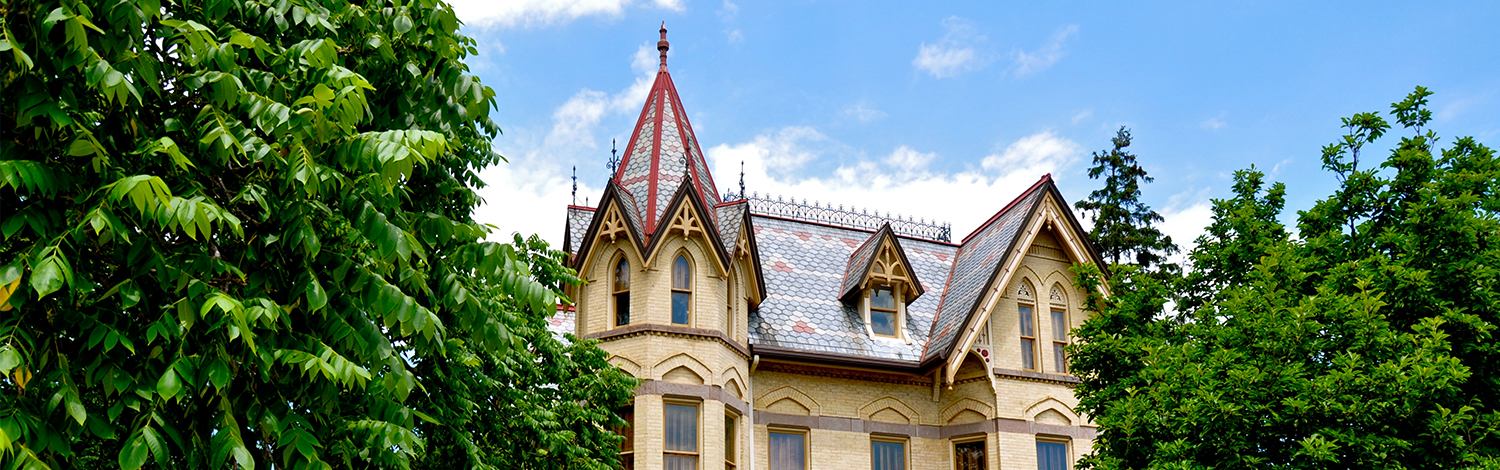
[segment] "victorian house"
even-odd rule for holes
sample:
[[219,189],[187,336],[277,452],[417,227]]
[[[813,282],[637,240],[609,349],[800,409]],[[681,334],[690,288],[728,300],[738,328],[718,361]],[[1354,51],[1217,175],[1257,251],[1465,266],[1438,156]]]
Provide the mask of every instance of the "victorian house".
[[660,68],[618,167],[594,207],[568,206],[564,246],[585,284],[569,293],[577,305],[558,314],[565,330],[600,342],[613,364],[642,381],[632,406],[622,413],[631,423],[623,449],[626,469],[867,469],[972,470],[1068,469],[1091,448],[1096,428],[1077,411],[1065,350],[1071,334],[1090,314],[1079,307],[1084,295],[1067,270],[1073,263],[1103,264],[1049,175],[993,200],[965,201],[978,210],[998,210],[977,229],[955,241],[947,226],[743,194],[721,193],[706,163],[666,65],[667,40],[662,29]]

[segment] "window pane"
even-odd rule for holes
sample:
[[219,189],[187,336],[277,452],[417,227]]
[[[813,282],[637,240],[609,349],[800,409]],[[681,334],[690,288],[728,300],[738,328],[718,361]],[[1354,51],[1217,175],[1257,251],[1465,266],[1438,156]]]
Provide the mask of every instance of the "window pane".
[[987,470],[985,458],[985,441],[975,441],[955,444],[955,454],[956,470]]
[[665,404],[665,449],[671,451],[694,452],[698,450],[697,440],[698,432],[697,405]]
[[895,336],[895,312],[871,311],[871,326],[874,333],[878,335]]
[[1067,361],[1064,343],[1053,343],[1055,371],[1061,373],[1067,373]]
[[803,434],[770,432],[769,436],[770,440],[769,445],[769,470],[806,470],[806,448]]
[[629,289],[629,264],[623,257],[617,264],[614,274],[614,281],[613,285],[616,292],[627,290]]
[[1019,306],[1019,315],[1021,332],[1021,336],[1035,337],[1035,332],[1032,309],[1030,306],[1023,306]]
[[697,456],[685,455],[675,455],[669,454],[664,457],[665,470],[697,470]]
[[1067,336],[1069,329],[1066,320],[1065,312],[1058,310],[1051,310],[1052,320],[1053,339],[1056,341],[1067,341]]
[[617,414],[627,423],[622,427],[613,429],[614,432],[621,435],[624,439],[620,446],[621,452],[628,452],[633,451],[634,434],[633,426],[634,420],[633,411],[633,407],[627,407],[617,410]]
[[1066,444],[1053,442],[1037,442],[1037,452],[1038,470],[1068,470],[1067,451]]
[[895,300],[892,291],[886,288],[877,288],[873,293],[871,299],[871,307],[875,309],[896,310]]
[[726,462],[731,463],[737,462],[736,446],[737,442],[736,438],[737,432],[736,420],[734,416],[730,415],[725,415],[725,458]]
[[630,296],[628,292],[614,294],[616,325],[628,325],[630,322],[630,311],[629,313]]
[[1021,350],[1023,366],[1023,369],[1030,370],[1036,370],[1036,364],[1034,340],[1022,338],[1021,343]]
[[904,443],[896,442],[872,441],[872,470],[905,470]]
[[687,290],[691,289],[691,269],[689,264],[684,256],[678,256],[674,262],[672,274],[673,283],[672,288],[675,289]]
[[688,324],[689,320],[689,310],[691,302],[691,294],[686,292],[680,292],[674,291],[672,294],[672,316],[671,321],[675,324]]

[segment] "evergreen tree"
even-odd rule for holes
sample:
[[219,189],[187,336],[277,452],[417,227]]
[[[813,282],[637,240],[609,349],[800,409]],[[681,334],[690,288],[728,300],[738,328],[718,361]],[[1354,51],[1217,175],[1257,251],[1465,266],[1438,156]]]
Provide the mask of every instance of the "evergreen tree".
[[[528,402],[485,417],[538,432],[521,452],[565,454],[569,460],[552,468],[612,463],[613,450],[593,445],[562,445],[574,437],[608,445],[598,431],[618,422],[609,412],[632,387],[629,379],[599,373],[599,352],[587,343],[560,346],[536,324],[558,308],[557,283],[579,281],[533,244],[487,242],[488,227],[473,220],[480,169],[503,160],[492,151],[494,92],[469,74],[463,59],[477,51],[451,7],[436,0],[373,3],[342,0],[65,1],[37,0],[0,3],[0,238],[0,466],[7,468],[411,468],[443,425],[453,446],[448,465],[509,467],[516,450],[495,451],[469,419],[500,392]],[[549,394],[567,380],[594,381],[563,396]]]
[[[1293,240],[1275,220],[1282,210],[1282,185],[1264,186],[1260,172],[1236,172],[1234,198],[1214,202],[1214,223],[1191,254],[1194,270],[1187,282],[1193,308],[1180,308],[1179,318],[1160,317],[1165,290],[1140,288],[1139,274],[1128,270],[1111,281],[1113,297],[1088,299],[1098,315],[1084,324],[1073,355],[1081,408],[1101,426],[1094,452],[1079,466],[1102,469],[1159,468],[1497,468],[1500,464],[1497,349],[1492,336],[1500,322],[1500,220],[1500,161],[1492,150],[1467,137],[1438,152],[1436,135],[1427,129],[1426,90],[1421,88],[1391,107],[1398,122],[1411,132],[1380,165],[1359,169],[1359,150],[1390,129],[1376,112],[1345,118],[1346,135],[1324,150],[1324,165],[1343,182],[1334,195],[1299,214],[1300,237]],[[1099,279],[1098,274],[1080,268],[1081,277]]]
[[1091,215],[1094,223],[1089,235],[1103,257],[1113,265],[1129,263],[1148,269],[1154,266],[1171,271],[1175,270],[1175,265],[1163,265],[1164,259],[1179,250],[1170,238],[1152,225],[1165,220],[1148,206],[1140,201],[1142,183],[1151,183],[1154,179],[1136,162],[1136,157],[1125,150],[1131,144],[1131,134],[1123,125],[1112,140],[1113,149],[1093,153],[1093,164],[1088,173],[1091,179],[1104,178],[1104,187],[1091,192],[1087,199],[1075,203],[1075,207]]

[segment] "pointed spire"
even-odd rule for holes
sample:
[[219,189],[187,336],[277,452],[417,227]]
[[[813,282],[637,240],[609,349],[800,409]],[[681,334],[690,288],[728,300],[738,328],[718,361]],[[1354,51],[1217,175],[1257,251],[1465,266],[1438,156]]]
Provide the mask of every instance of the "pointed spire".
[[742,158],[741,165],[741,169],[739,183],[740,195],[739,193],[741,199],[744,199],[746,190],[744,176],[745,176],[744,167],[744,161]]
[[[627,193],[629,209],[640,222],[644,232],[653,233],[674,194],[684,181],[691,181],[693,190],[708,207],[721,203],[721,198],[680,99],[665,64],[665,54],[669,47],[665,38],[666,31],[663,23],[658,48],[661,53],[661,68],[644,103],[634,130],[611,177]],[[707,217],[711,219],[716,217],[711,211]]]
[[572,168],[572,204],[576,206],[577,204],[576,198],[577,192],[577,187],[576,164]]
[[659,51],[660,71],[667,71],[667,66],[666,62],[667,56],[667,52],[669,49],[669,44],[666,38],[667,30],[665,27],[665,23],[663,20],[660,31],[660,39],[656,46]]

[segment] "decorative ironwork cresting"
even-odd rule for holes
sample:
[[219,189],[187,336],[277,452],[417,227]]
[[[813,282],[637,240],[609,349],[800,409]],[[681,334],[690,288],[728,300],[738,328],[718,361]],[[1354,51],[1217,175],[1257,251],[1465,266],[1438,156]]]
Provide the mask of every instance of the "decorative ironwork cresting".
[[743,194],[729,192],[722,197],[725,202],[746,200],[752,213],[800,220],[844,227],[867,230],[877,230],[886,223],[890,223],[893,231],[899,235],[951,243],[951,224],[946,222],[928,221],[924,218],[915,220],[909,216],[897,215],[893,217],[888,211],[882,216],[878,210],[872,214],[866,209],[857,210],[852,207],[845,209],[842,204],[836,208],[831,204],[825,204],[815,201],[809,204],[805,198],[799,202],[795,197],[788,201],[779,196],[774,199],[769,195],[762,197],[757,193],[753,193],[747,197]]

